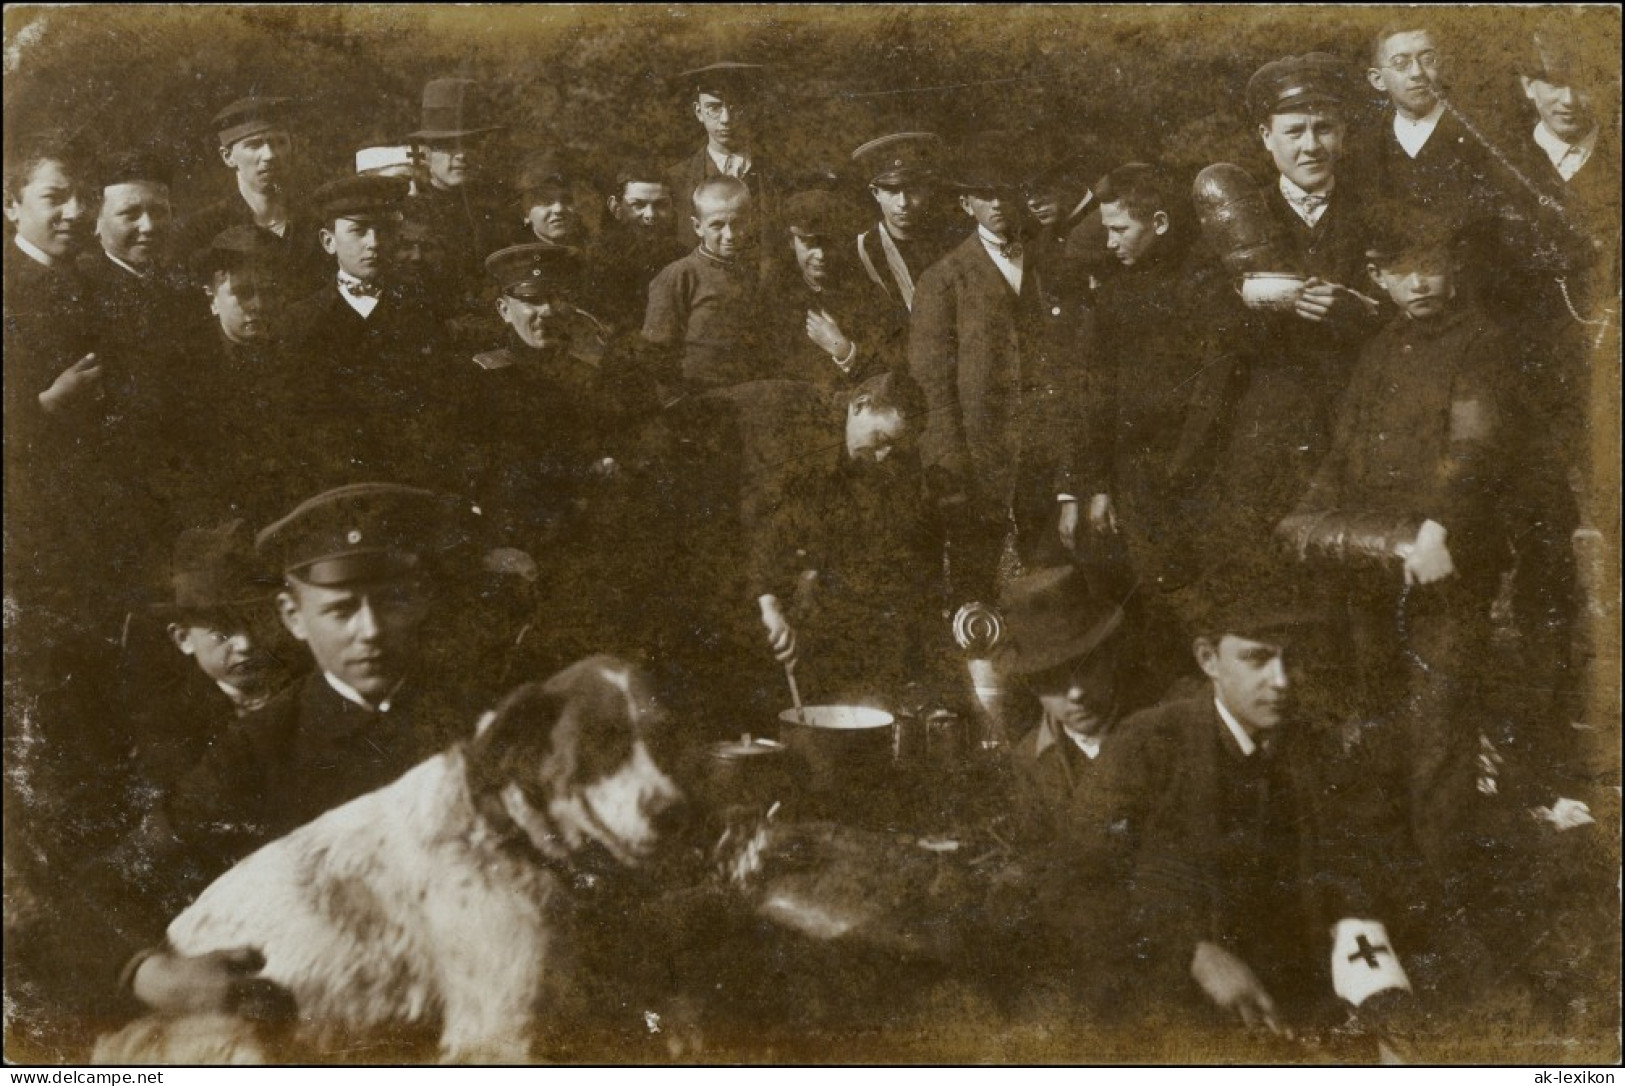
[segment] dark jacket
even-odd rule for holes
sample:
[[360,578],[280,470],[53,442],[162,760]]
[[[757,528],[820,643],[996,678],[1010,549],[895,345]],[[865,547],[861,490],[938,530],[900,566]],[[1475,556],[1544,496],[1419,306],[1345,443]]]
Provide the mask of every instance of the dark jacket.
[[[856,237],[857,262],[876,293],[889,305],[897,316],[905,321],[911,309],[912,294],[925,270],[952,251],[964,238],[964,229],[951,230],[942,228],[921,230],[920,236],[904,241],[890,239],[901,263],[901,268],[894,268],[881,235],[885,230],[884,222],[880,220]],[[907,301],[899,275],[908,282]]]
[[[812,383],[837,398],[871,376],[906,365],[905,343],[908,325],[890,307],[881,307],[856,279],[857,270],[837,262],[829,285],[815,292],[795,266],[780,266],[764,285],[763,316],[773,324],[772,365],[778,378]],[[835,320],[844,335],[856,345],[856,353],[845,371],[805,331],[808,312],[821,309]]]
[[293,200],[286,227],[281,235],[257,226],[252,211],[236,191],[229,196],[208,205],[182,220],[176,229],[176,256],[183,259],[207,248],[218,234],[231,227],[244,226],[253,228],[272,259],[289,296],[294,297],[317,287],[330,272],[331,258],[322,250],[319,233],[322,223]]
[[[693,215],[692,193],[703,180],[722,175],[710,155],[707,147],[702,145],[697,151],[669,167],[667,177],[676,211],[675,234],[678,241],[686,248],[695,244],[695,234],[690,220]],[[751,195],[758,236],[771,236],[782,196],[783,185],[769,164],[765,164],[754,148],[751,152],[751,169],[742,179]]]

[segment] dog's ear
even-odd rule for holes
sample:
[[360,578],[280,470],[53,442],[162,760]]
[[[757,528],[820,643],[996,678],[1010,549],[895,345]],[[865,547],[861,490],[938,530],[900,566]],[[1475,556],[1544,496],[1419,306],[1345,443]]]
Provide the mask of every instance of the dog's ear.
[[[541,683],[527,683],[510,692],[495,709],[482,718],[470,747],[468,757],[472,782],[477,788],[498,790],[510,783],[528,784],[536,778],[539,768],[551,759],[555,750],[554,732],[565,706],[565,696]],[[568,777],[571,767],[561,766],[557,770]],[[572,744],[564,743],[567,754]]]

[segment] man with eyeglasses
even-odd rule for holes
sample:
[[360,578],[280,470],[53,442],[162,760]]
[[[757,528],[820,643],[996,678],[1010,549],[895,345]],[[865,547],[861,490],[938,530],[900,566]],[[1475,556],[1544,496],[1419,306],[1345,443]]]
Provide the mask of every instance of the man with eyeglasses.
[[1384,194],[1430,210],[1465,216],[1473,199],[1480,196],[1490,172],[1487,153],[1441,100],[1445,68],[1433,31],[1419,22],[1395,22],[1384,27],[1373,40],[1372,61],[1365,75],[1371,86],[1385,95],[1392,108],[1377,136],[1375,166]]
[[[740,180],[749,190],[757,216],[765,222],[773,219],[777,204],[773,175],[752,144],[756,134],[754,123],[763,65],[725,61],[682,73],[678,78],[689,92],[693,115],[706,131],[706,146],[669,168],[668,176],[672,198],[679,207],[686,206],[698,184],[710,178],[725,176]],[[676,232],[685,246],[694,240],[687,217],[677,215]]]

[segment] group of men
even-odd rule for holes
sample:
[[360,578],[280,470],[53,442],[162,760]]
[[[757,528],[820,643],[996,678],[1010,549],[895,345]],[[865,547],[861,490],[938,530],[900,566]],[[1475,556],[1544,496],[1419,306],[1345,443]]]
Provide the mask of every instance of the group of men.
[[[597,650],[644,658],[701,744],[770,720],[791,665],[810,699],[975,715],[989,750],[1010,749],[1012,815],[1043,860],[1036,899],[1090,973],[1094,1007],[1147,965],[1202,1005],[1276,1029],[1410,986],[1388,930],[1433,951],[1481,883],[1474,795],[1494,786],[1495,741],[1556,760],[1575,590],[1570,535],[1582,520],[1588,349],[1617,299],[1619,178],[1608,74],[1558,26],[1537,34],[1516,77],[1533,110],[1527,147],[1488,145],[1445,95],[1444,43],[1419,19],[1377,33],[1364,70],[1392,107],[1364,146],[1347,122],[1358,91],[1344,62],[1324,54],[1286,57],[1258,69],[1245,103],[1274,174],[1223,214],[1193,214],[1189,181],[1145,162],[1098,163],[1099,182],[1015,157],[1004,133],[948,142],[923,130],[882,134],[852,150],[849,189],[781,174],[751,126],[762,69],[728,61],[682,75],[705,146],[672,167],[630,160],[615,175],[602,231],[589,238],[564,149],[531,156],[509,191],[482,174],[481,87],[462,78],[427,85],[420,130],[356,151],[356,170],[306,197],[289,189],[293,102],[250,96],[219,112],[214,137],[235,188],[216,204],[177,216],[163,159],[143,151],[99,158],[48,132],[7,153],[5,276],[8,642],[7,754],[23,751],[31,785],[5,853],[30,908],[6,909],[28,946],[8,956],[7,981],[37,1005],[108,1017],[130,996],[156,1007],[224,1005],[253,969],[151,951],[164,917],[250,848],[387,781],[464,730],[502,684]],[[1507,734],[1487,737],[1491,607],[1508,589],[1530,681]],[[1420,921],[1360,883],[1378,864],[1374,842],[1416,862]],[[1257,305],[1241,284],[1263,272],[1292,277],[1286,299]],[[990,608],[1003,632],[979,645],[951,631]],[[1120,914],[1076,897],[1094,879],[1122,889]]]

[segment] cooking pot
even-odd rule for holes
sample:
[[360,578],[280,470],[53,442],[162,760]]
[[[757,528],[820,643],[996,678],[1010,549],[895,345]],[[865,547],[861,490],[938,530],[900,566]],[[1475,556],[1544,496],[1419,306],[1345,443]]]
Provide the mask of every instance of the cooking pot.
[[792,787],[788,748],[775,740],[747,735],[735,740],[713,744],[708,748],[707,773],[708,800],[720,806],[749,806],[765,808],[784,799]]
[[815,705],[798,709],[787,709],[779,714],[781,740],[807,767],[807,784],[814,790],[827,792],[858,784],[871,782],[890,768],[893,756],[895,719],[891,713],[872,707],[856,705]]

